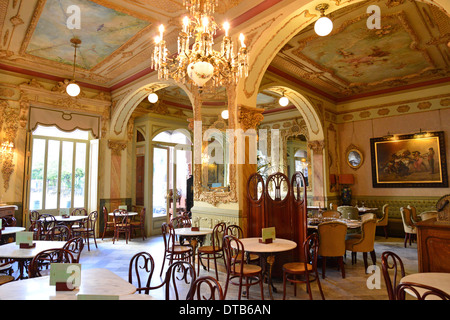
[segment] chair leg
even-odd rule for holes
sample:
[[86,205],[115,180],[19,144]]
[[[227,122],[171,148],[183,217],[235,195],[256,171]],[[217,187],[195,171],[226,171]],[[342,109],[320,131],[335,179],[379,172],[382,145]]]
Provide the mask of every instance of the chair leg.
[[264,300],[264,295],[263,282],[263,278],[262,274],[260,274],[260,278],[259,280],[261,296],[261,300]]
[[[313,300],[312,295],[312,291],[311,289],[309,275],[307,271],[306,270],[305,274],[307,289],[309,296],[310,300]],[[319,281],[319,279],[316,280]]]
[[285,300],[286,294],[286,271],[283,271],[283,298],[281,299]]
[[322,259],[322,278],[325,279],[326,262],[326,257],[323,256]]
[[363,252],[363,257],[365,269],[366,271],[364,272],[367,272],[368,266],[367,256],[367,252]]
[[217,281],[219,281],[218,269],[217,265],[217,261],[216,254],[213,254],[214,264],[215,268],[215,272]]
[[[316,267],[315,274],[315,275],[319,289],[322,299],[322,300],[326,300],[325,299],[323,292],[322,287],[320,282],[318,272]],[[340,257],[341,259],[342,262],[342,257]]]
[[374,265],[376,265],[376,255],[374,250],[370,252],[373,264]]
[[338,256],[338,261],[340,269],[341,269],[342,277],[343,278],[345,278],[345,270],[343,261],[343,257],[341,255],[339,258]]
[[383,228],[384,230],[386,240],[388,238],[387,227],[388,226],[384,226]]

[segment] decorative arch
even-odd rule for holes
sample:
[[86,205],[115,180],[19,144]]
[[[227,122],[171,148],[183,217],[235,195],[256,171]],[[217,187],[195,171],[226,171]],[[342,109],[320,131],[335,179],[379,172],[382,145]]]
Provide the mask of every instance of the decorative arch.
[[[257,26],[248,32],[253,41],[249,46],[250,55],[249,68],[249,74],[247,78],[239,83],[239,89],[244,93],[243,98],[247,100],[246,105],[256,105],[256,97],[265,72],[276,55],[283,47],[291,39],[302,30],[320,17],[320,13],[314,9],[319,4],[325,2],[322,0],[297,0],[288,5],[283,7],[278,11],[273,13],[268,20],[262,21],[260,26]],[[366,0],[345,0],[328,1],[329,7],[325,13],[328,14],[351,5],[361,2]],[[448,15],[450,11],[450,1],[446,0],[416,0],[432,5],[436,6]],[[391,0],[384,0],[390,3]]]
[[114,94],[113,98],[114,102],[111,117],[111,128],[110,132],[112,135],[121,136],[125,134],[127,124],[132,114],[135,109],[150,92],[160,90],[169,86],[176,85],[183,89],[186,93],[193,106],[194,104],[194,100],[190,91],[185,87],[173,81],[161,81],[157,79],[157,74],[144,78],[131,86],[126,88],[121,91]]

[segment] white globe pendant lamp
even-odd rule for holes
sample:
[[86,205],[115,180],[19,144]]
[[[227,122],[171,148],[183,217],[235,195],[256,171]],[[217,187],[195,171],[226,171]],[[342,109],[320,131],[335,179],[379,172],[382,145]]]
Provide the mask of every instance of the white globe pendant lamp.
[[221,117],[225,120],[229,119],[229,114],[228,110],[223,110],[221,114]]
[[74,54],[73,73],[73,78],[72,82],[68,85],[67,84],[66,90],[67,94],[72,97],[76,97],[80,94],[81,90],[80,86],[79,85],[75,83],[75,73],[76,67],[77,49],[80,45],[83,42],[79,39],[77,38],[72,38],[70,41],[75,50]]
[[152,92],[154,93],[150,93],[148,97],[149,102],[151,103],[155,103],[159,100],[159,96],[156,93]]
[[324,13],[326,9],[328,9],[329,5],[327,4],[319,4],[315,9],[321,12],[321,17],[316,21],[314,25],[314,29],[317,35],[322,36],[326,36],[330,34],[333,29],[333,23],[327,16],[326,18]]
[[212,64],[208,62],[204,61],[198,61],[192,63],[188,65],[187,69],[187,73],[188,75],[194,82],[198,87],[203,87],[203,85],[211,79],[214,73],[214,68]]
[[280,106],[285,107],[289,104],[289,99],[283,95],[284,96],[280,98],[279,101]]
[[71,96],[71,97],[75,97],[79,95],[81,91],[81,88],[75,83],[70,83],[66,88],[66,90],[67,94]]

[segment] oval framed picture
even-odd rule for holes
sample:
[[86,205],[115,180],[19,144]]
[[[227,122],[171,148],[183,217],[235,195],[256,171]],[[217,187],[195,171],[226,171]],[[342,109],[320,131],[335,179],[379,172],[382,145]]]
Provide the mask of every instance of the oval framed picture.
[[353,145],[352,145],[347,148],[346,155],[346,161],[349,166],[353,169],[358,169],[363,164],[364,160],[363,154],[361,150],[355,146]]

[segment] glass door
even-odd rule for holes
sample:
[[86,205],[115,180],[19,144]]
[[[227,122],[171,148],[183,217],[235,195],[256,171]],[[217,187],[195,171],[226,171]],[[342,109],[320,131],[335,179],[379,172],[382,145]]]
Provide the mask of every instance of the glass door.
[[188,180],[191,176],[192,162],[192,151],[190,146],[176,146],[174,149],[173,171],[174,173],[173,180],[174,190],[177,190],[173,198],[173,212],[177,215],[187,211],[187,206],[188,192],[192,192],[188,188]]
[[169,206],[168,197],[170,185],[169,166],[169,147],[161,146],[154,146],[153,149],[153,206],[153,217],[159,217],[166,216],[169,211]]

